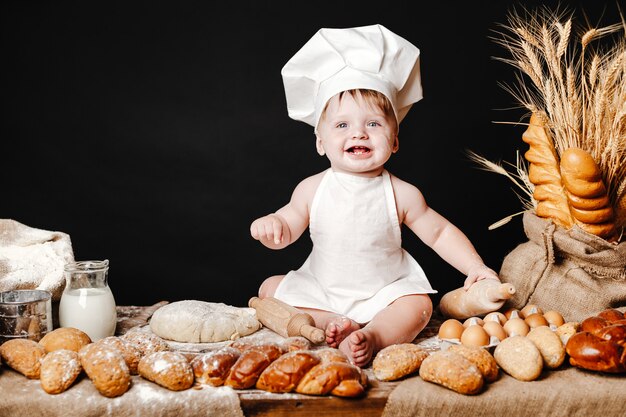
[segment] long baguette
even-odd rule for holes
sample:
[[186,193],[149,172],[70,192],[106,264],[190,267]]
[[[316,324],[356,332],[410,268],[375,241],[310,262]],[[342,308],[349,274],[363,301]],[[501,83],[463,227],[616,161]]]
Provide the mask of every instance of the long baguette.
[[568,204],[567,197],[563,188],[557,153],[545,127],[542,117],[533,112],[528,128],[522,136],[523,141],[529,144],[530,148],[524,155],[529,164],[529,179],[535,186],[533,197],[537,202],[536,211],[537,216],[552,219],[556,224],[569,229],[574,223]]
[[617,236],[614,212],[609,200],[606,188],[602,179],[601,172],[593,158],[587,151],[577,148],[568,148],[561,154],[561,174],[572,216],[576,225],[586,231],[609,241],[615,240]]

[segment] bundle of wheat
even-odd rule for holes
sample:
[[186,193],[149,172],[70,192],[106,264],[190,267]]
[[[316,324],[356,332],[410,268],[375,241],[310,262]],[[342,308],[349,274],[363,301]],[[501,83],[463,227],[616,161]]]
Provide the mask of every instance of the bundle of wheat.
[[[484,168],[507,176],[526,193],[522,198],[525,209],[534,209],[538,216],[551,219],[559,226],[570,228],[575,225],[608,241],[621,241],[626,221],[626,22],[602,27],[576,31],[573,12],[556,12],[544,7],[534,11],[510,12],[507,22],[492,40],[508,50],[509,58],[495,58],[521,71],[516,76],[517,86],[502,85],[516,100],[532,114],[528,128],[521,138],[531,146],[524,155],[529,167],[518,157],[514,173],[472,152],[469,156]],[[492,228],[508,222],[515,214],[493,224]]]

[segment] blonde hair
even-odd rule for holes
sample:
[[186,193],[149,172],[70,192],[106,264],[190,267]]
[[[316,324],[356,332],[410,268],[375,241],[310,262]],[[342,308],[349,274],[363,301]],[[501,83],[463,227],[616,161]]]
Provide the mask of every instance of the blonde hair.
[[[340,102],[344,95],[348,94],[356,100],[360,98],[366,103],[371,106],[378,108],[383,112],[385,116],[390,117],[395,122],[397,131],[399,127],[397,121],[394,109],[389,99],[385,95],[378,91],[369,89],[350,89],[338,93],[338,99]],[[328,100],[321,113],[320,120],[324,118],[326,114],[330,101]]]

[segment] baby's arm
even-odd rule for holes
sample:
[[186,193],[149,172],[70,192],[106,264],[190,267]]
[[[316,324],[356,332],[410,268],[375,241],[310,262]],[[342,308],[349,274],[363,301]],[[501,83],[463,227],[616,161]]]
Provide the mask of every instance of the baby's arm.
[[307,228],[309,223],[309,207],[321,179],[320,174],[308,178],[299,183],[292,194],[291,199],[287,204],[275,212],[255,220],[251,225],[250,229],[252,237],[257,240],[270,249],[282,249],[297,240]]
[[447,262],[467,276],[463,286],[467,289],[475,281],[489,278],[498,279],[497,273],[486,266],[472,244],[464,233],[442,216],[428,206],[422,194],[415,186],[393,177],[393,182],[398,210],[406,225],[423,241]]

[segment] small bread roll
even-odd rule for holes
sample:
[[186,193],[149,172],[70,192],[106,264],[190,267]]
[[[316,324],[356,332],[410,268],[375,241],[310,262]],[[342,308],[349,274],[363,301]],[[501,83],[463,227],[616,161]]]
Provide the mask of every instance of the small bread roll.
[[38,379],[40,376],[40,360],[45,356],[45,351],[43,347],[35,341],[27,339],[11,339],[0,346],[0,355],[8,366],[30,379]]
[[271,392],[290,392],[294,390],[298,383],[307,372],[321,361],[319,357],[314,353],[310,351],[300,350],[296,350],[283,355],[271,363],[261,374],[256,383],[256,388]]
[[461,355],[477,366],[477,367],[483,376],[486,382],[493,382],[498,378],[499,372],[498,366],[494,358],[485,348],[461,345],[452,345],[447,350]]
[[85,346],[92,342],[90,338],[86,333],[79,329],[70,327],[60,327],[46,334],[39,342],[44,348],[46,352],[50,352],[61,349],[71,350],[77,352]]
[[163,351],[169,351],[171,350],[168,344],[161,338],[153,334],[139,330],[135,330],[124,334],[121,337],[124,341],[137,348],[141,352],[141,356],[144,356],[154,352]]
[[479,393],[482,389],[484,385],[484,379],[481,372],[476,365],[458,353],[447,351],[437,351],[424,359],[419,369],[419,375],[423,380],[437,384],[462,394],[466,394],[470,395]]
[[540,326],[530,330],[526,337],[532,341],[539,350],[544,362],[545,366],[550,369],[556,369],[565,361],[565,349],[560,337],[547,326]]
[[132,376],[138,374],[138,364],[141,358],[141,352],[138,348],[119,337],[115,336],[110,336],[98,340],[96,343],[111,347],[117,350],[122,354]]
[[158,351],[149,354],[141,358],[138,367],[139,374],[144,378],[172,391],[179,391],[188,389],[193,385],[194,379],[193,369],[185,357],[181,353],[170,351]]
[[267,344],[265,345],[253,346],[243,351],[241,355],[232,367],[223,385],[236,389],[246,389],[254,386],[262,372],[275,360],[283,354],[282,348],[275,344]]
[[537,379],[542,371],[544,362],[539,350],[531,340],[524,336],[517,335],[509,337],[498,344],[495,349],[494,356],[498,365],[507,373],[518,380],[525,381],[531,381]]
[[348,363],[349,361],[348,357],[341,351],[339,349],[330,347],[325,347],[315,350],[315,352],[320,358],[322,362],[341,362]]
[[58,394],[68,389],[74,382],[82,370],[78,353],[72,350],[64,349],[57,349],[47,354],[41,361],[40,382],[43,390],[50,394]]
[[82,348],[79,352],[79,356],[81,364],[87,375],[93,383],[99,393],[106,397],[116,397],[122,395],[130,388],[131,382],[131,378],[129,369],[121,353],[111,347],[96,343],[92,343]]
[[297,393],[312,395],[325,395],[329,393],[339,396],[348,397],[357,397],[361,395],[365,392],[362,373],[358,367],[349,363],[330,361],[328,362],[322,362],[308,371],[300,381],[295,389]]
[[301,336],[294,336],[288,337],[281,343],[284,352],[289,352],[297,350],[309,350],[311,347],[311,342],[307,339]]
[[389,381],[396,380],[413,373],[417,371],[425,358],[428,356],[428,352],[417,345],[410,343],[404,343],[400,344],[393,344],[384,348],[377,353],[373,361],[372,366],[373,372],[376,378],[383,381]]
[[577,333],[580,327],[580,323],[576,322],[567,322],[558,327],[555,332],[560,339],[564,347],[566,345],[570,337]]
[[195,379],[198,383],[207,384],[215,387],[222,386],[231,368],[240,356],[241,352],[234,348],[226,347],[217,351],[210,352],[195,356],[190,362],[194,375]]

